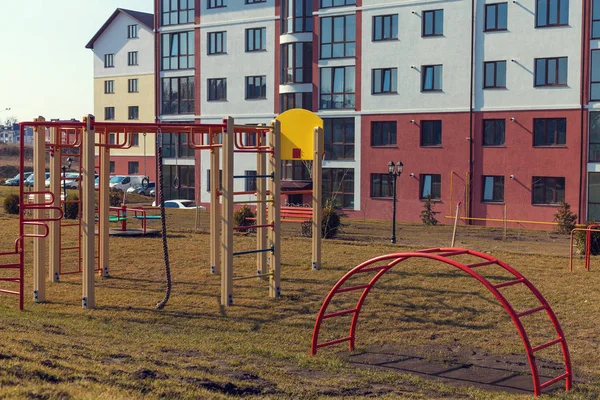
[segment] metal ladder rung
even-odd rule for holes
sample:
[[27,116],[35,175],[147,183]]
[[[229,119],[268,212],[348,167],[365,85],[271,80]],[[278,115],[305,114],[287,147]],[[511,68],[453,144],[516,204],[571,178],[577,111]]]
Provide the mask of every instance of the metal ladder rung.
[[551,385],[557,382],[570,376],[571,374],[567,372],[563,374],[548,381],[541,384],[540,387],[542,389]]
[[71,250],[77,250],[81,248],[78,246],[72,246],[74,247],[70,247],[60,248],[60,251]]
[[342,293],[351,291],[364,289],[369,287],[368,283],[363,285],[360,285],[349,287],[339,289],[334,293]]
[[498,284],[493,285],[496,289],[504,287],[510,286],[521,283],[525,281],[524,278],[520,278],[518,279],[509,281]]
[[376,267],[364,268],[360,270],[356,271],[356,273],[364,273],[376,271],[379,271],[390,267],[389,265],[385,265],[385,266]]
[[6,264],[4,265],[0,265],[0,269],[15,269],[20,268],[20,264]]
[[0,278],[0,281],[15,282],[20,282],[20,278]]
[[462,250],[458,251],[447,252],[437,253],[432,253],[432,254],[443,257],[447,257],[465,254],[469,253],[469,250]]
[[518,318],[532,314],[547,309],[547,306],[543,305],[543,306],[538,307],[516,314]]
[[353,338],[350,336],[344,338],[332,340],[318,344],[315,346],[318,348],[336,344],[341,343],[347,341],[349,341]]
[[20,295],[20,292],[7,290],[3,289],[0,289],[0,293],[11,294],[16,295]]
[[322,318],[325,319],[327,319],[343,315],[352,314],[357,312],[359,310],[357,309],[348,309],[350,310],[346,310],[332,313],[324,315]]
[[485,266],[495,264],[497,264],[498,260],[492,260],[488,261],[477,263],[466,265],[466,267],[471,268],[476,268],[481,266]]
[[562,338],[558,338],[538,346],[532,348],[532,352],[536,352],[558,343],[563,342],[564,339]]

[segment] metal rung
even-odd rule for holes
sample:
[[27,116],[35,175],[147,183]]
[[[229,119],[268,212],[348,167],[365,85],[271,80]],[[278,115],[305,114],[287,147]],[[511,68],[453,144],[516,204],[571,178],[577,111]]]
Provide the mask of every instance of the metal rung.
[[542,306],[535,308],[519,313],[517,313],[517,317],[521,318],[521,317],[529,315],[547,309],[547,306]]
[[233,253],[233,256],[249,254],[252,254],[266,252],[273,252],[274,250],[274,248],[272,246],[271,248],[263,249],[252,250],[236,252]]
[[68,247],[62,248],[61,246],[60,251],[71,250],[80,249],[80,247],[79,246],[76,246],[72,247]]
[[477,263],[466,265],[466,267],[470,268],[474,268],[482,266],[492,265],[493,264],[497,264],[497,260],[492,260],[488,261]]
[[269,273],[265,274],[259,274],[247,276],[237,277],[233,277],[232,280],[237,281],[237,280],[241,280],[254,279],[264,277],[274,276],[274,274],[272,273]]
[[78,223],[74,223],[76,224],[61,224],[61,227],[74,227],[74,226],[78,227],[81,225]]
[[273,179],[274,178],[274,174],[260,174],[256,175],[234,175],[233,178],[236,179],[242,179],[261,178],[269,178]]
[[347,292],[351,291],[364,289],[369,287],[368,283],[363,285],[360,285],[339,289],[334,293],[340,293]]
[[7,264],[3,265],[0,265],[0,269],[13,269],[20,268],[20,264]]
[[544,349],[555,344],[562,342],[565,339],[561,338],[560,338],[553,340],[544,344],[532,348],[532,352],[536,352],[540,350]]
[[60,275],[66,275],[82,273],[82,270],[77,270],[79,271],[70,271],[66,272],[62,271],[61,270]]
[[359,310],[357,309],[349,309],[351,310],[346,310],[332,313],[324,315],[323,318],[324,319],[332,318],[335,317],[343,315],[352,314],[356,313]]
[[441,253],[432,253],[435,255],[443,257],[447,257],[459,255],[466,254],[470,251],[468,250],[462,250],[460,251],[456,251]]
[[567,372],[559,376],[541,384],[540,387],[542,389],[551,385],[557,382],[570,376],[571,374]]
[[0,278],[0,281],[15,282],[20,282],[20,278]]
[[7,290],[1,289],[0,288],[0,293],[11,294],[16,295],[20,295],[20,292]]
[[515,280],[505,282],[498,284],[494,285],[495,288],[500,288],[517,284],[524,282],[524,278],[520,278]]
[[316,347],[318,348],[330,345],[332,345],[340,343],[347,341],[349,341],[353,338],[350,336],[348,337],[342,338],[329,341],[319,344],[318,343]]
[[376,267],[366,268],[356,271],[356,273],[365,273],[369,272],[378,271],[388,268],[390,268],[389,265],[385,265],[385,266]]

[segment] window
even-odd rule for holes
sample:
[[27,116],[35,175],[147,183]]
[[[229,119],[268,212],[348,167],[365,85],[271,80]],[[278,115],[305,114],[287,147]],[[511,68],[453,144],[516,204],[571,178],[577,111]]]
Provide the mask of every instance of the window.
[[344,208],[353,209],[354,207],[354,170],[346,168],[325,168],[323,171],[323,193],[324,201],[330,199]]
[[354,5],[356,4],[356,0],[321,0],[321,8],[326,8],[344,6]]
[[114,67],[114,54],[105,54],[104,57],[104,67],[107,68]]
[[421,136],[420,145],[425,147],[428,146],[441,146],[442,142],[442,120],[429,120],[427,121],[421,121]]
[[[162,133],[162,142],[163,154],[164,158],[187,158],[194,157],[194,150],[190,148],[187,144],[187,134],[179,133],[181,134]],[[188,122],[192,124],[193,120]]]
[[354,14],[345,16],[325,17],[321,18],[321,44],[320,55],[321,59],[351,57],[355,57],[356,25],[356,17]]
[[216,79],[208,79],[208,101],[227,100],[227,78],[218,78]]
[[266,2],[266,0],[245,0],[245,4],[249,4],[262,3]]
[[[589,162],[600,162],[600,112],[590,112],[589,129]],[[596,221],[600,221],[599,217]]]
[[568,61],[568,57],[559,57],[557,58],[547,58],[535,59],[535,86],[567,86]]
[[246,169],[245,174],[247,178],[245,180],[245,191],[253,191],[257,190],[257,181],[256,174],[257,176],[257,171],[253,170],[247,170]]
[[132,136],[132,146],[137,147],[139,147],[139,133],[133,133]]
[[[211,170],[209,169],[207,169],[207,181],[206,179],[207,185],[207,192],[210,192],[211,190]],[[223,189],[222,188],[222,170],[219,170],[219,190]]]
[[422,91],[442,91],[443,67],[442,65],[431,65],[427,66],[422,66]]
[[139,119],[139,107],[137,106],[129,106],[128,109],[128,119],[131,120],[135,120]]
[[109,174],[114,174],[115,172],[115,161],[109,161]]
[[300,42],[296,43],[285,44],[281,46],[281,63],[282,67],[281,82],[283,84],[296,83],[312,83],[312,42]]
[[397,142],[397,121],[372,121],[371,124],[371,146],[375,147],[378,146],[395,146]]
[[441,200],[441,174],[420,174],[420,199],[424,199],[429,198],[433,200]]
[[591,37],[592,39],[596,39],[600,38],[600,0],[593,0],[592,9],[592,16]]
[[246,52],[262,51],[266,51],[266,28],[258,28],[246,29]]
[[170,199],[185,199],[194,201],[196,197],[195,194],[195,166],[191,165],[163,165],[164,185],[164,192],[165,200]]
[[593,101],[600,101],[600,50],[596,49],[591,51],[591,77],[590,100]]
[[128,64],[129,66],[133,66],[138,65],[138,52],[136,51],[131,51],[133,52],[128,52]]
[[218,54],[222,54],[226,53],[226,31],[221,31],[219,32],[212,32],[208,33],[208,55]]
[[139,172],[139,162],[135,161],[134,162],[130,161],[129,163],[128,161],[128,174],[138,174]]
[[300,108],[312,111],[312,95],[311,91],[306,93],[290,93],[280,94],[280,113],[294,108]]
[[422,37],[435,36],[443,36],[443,10],[438,10],[423,11],[422,22]]
[[484,89],[497,88],[506,88],[506,61],[493,61],[489,62],[484,62]]
[[282,178],[280,179],[286,180],[290,180],[311,181],[311,172],[308,168],[303,161],[297,160],[282,160],[281,164]]
[[487,4],[485,7],[485,26],[484,30],[487,32],[492,31],[503,31],[507,30],[507,3],[500,3],[496,4]]
[[566,146],[566,118],[545,118],[541,119],[537,118],[534,121],[534,146]]
[[533,192],[532,204],[557,204],[564,201],[565,197],[565,177],[538,177],[534,176],[532,180]]
[[104,93],[107,94],[113,94],[114,92],[114,80],[107,80],[105,81],[104,82]]
[[194,103],[195,81],[195,77],[183,77],[179,78],[162,78],[162,114],[189,114],[195,112]]
[[536,27],[545,27],[567,25],[569,17],[569,0],[536,0]]
[[266,76],[250,76],[246,78],[246,99],[266,99]]
[[109,144],[115,144],[116,142],[116,134],[114,133],[110,133],[109,136]]
[[355,136],[355,123],[354,118],[323,118],[324,126],[324,145],[328,160],[354,160]]
[[136,78],[134,79],[128,79],[128,92],[131,93],[137,93],[138,91],[138,79]]
[[190,23],[194,23],[194,6],[195,0],[162,0],[162,25],[170,25]]
[[483,187],[482,202],[504,202],[504,176],[483,176]]
[[207,0],[208,2],[208,7],[209,9],[214,8],[220,8],[227,7],[227,5],[226,0]]
[[594,172],[590,172],[588,175],[588,208],[587,221],[600,221],[600,173]]
[[372,94],[397,93],[397,68],[388,68],[384,69],[372,69]]
[[136,24],[132,24],[134,25],[128,25],[128,38],[138,38],[138,25]]
[[378,41],[393,40],[398,39],[398,17],[397,13],[392,15],[374,16],[373,19],[373,41]]
[[393,178],[387,173],[376,173],[371,175],[371,192],[370,197],[375,198],[388,198],[392,197],[393,191]]
[[172,70],[194,68],[195,66],[194,59],[195,49],[195,36],[193,31],[183,32],[167,34],[162,34],[162,70]]
[[330,109],[355,108],[355,66],[343,67],[321,68],[320,75],[320,109]]
[[281,0],[282,10],[281,14],[282,22],[282,34],[288,33],[313,32],[313,0]]
[[104,119],[108,121],[109,120],[114,120],[115,118],[115,108],[113,107],[105,107],[105,115]]
[[489,119],[483,121],[483,146],[501,146],[505,145],[505,119]]

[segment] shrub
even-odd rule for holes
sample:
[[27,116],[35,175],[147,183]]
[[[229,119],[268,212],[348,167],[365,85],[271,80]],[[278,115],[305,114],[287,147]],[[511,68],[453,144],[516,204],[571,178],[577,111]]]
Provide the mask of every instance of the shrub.
[[122,205],[123,197],[124,193],[123,191],[119,189],[120,190],[111,190],[109,193],[109,202],[110,206],[114,207],[118,207]]
[[19,212],[19,196],[16,194],[9,194],[5,199],[3,204],[5,212],[8,214],[18,214]]
[[564,234],[568,235],[575,227],[575,222],[577,219],[577,215],[572,212],[570,204],[563,201],[561,202],[557,211],[554,215],[554,221],[558,223],[556,230],[558,234]]
[[431,197],[432,196],[428,195],[425,200],[423,208],[420,215],[423,223],[428,226],[436,226],[439,221],[434,217],[437,212],[433,211],[433,206],[431,202]]
[[[237,227],[242,227],[255,225],[256,221],[249,218],[255,218],[254,212],[246,205],[234,212],[234,225]],[[250,229],[243,229],[238,231],[244,232]]]
[[[577,231],[574,235],[575,246],[577,254],[585,254],[586,232],[582,231]],[[590,255],[600,255],[600,232],[591,232],[591,242]],[[585,226],[588,227],[593,224],[596,225],[595,221],[588,221]]]
[[64,218],[67,219],[77,219],[79,216],[79,203],[75,201],[79,200],[79,198],[76,193],[72,195],[67,195],[66,200],[64,212]]
[[322,237],[326,239],[330,239],[336,237],[340,233],[342,229],[342,225],[341,220],[342,215],[338,208],[337,208],[332,200],[327,200],[325,207],[322,210],[322,219],[321,223],[322,233]]

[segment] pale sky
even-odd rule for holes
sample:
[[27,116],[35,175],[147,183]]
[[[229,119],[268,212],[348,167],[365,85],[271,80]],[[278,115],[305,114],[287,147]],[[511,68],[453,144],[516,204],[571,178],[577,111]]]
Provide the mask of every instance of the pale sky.
[[0,121],[4,122],[7,117],[14,117],[21,121],[30,121],[40,115],[48,120],[54,118],[66,119],[79,118],[93,112],[93,54],[91,49],[86,49],[85,45],[118,7],[152,13],[154,0],[0,0],[0,14],[2,18],[0,22]]

